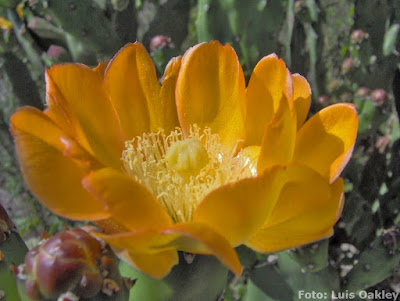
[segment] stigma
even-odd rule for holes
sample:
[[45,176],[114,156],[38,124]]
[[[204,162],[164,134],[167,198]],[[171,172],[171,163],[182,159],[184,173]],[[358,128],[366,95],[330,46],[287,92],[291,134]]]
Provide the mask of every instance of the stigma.
[[138,182],[147,187],[155,196],[171,217],[175,223],[191,221],[196,207],[207,194],[221,186],[250,177],[255,176],[256,164],[255,160],[245,155],[246,152],[228,149],[222,145],[218,134],[213,134],[209,128],[201,129],[194,124],[190,130],[189,135],[185,136],[179,127],[167,135],[162,129],[156,133],[147,133],[125,142],[125,149],[122,154],[122,160],[126,172]]

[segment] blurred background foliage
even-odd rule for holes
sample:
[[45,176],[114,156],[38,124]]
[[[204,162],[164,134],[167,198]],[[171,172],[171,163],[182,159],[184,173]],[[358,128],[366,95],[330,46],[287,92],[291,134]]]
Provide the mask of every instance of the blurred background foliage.
[[29,247],[36,245],[41,231],[45,230],[52,234],[61,231],[67,225],[77,226],[55,216],[40,206],[25,187],[19,172],[8,127],[9,117],[19,106],[30,105],[43,109],[45,97],[44,68],[56,63],[79,62],[94,66],[101,61],[110,59],[124,44],[138,40],[146,46],[154,60],[157,71],[160,76],[171,57],[183,54],[186,49],[196,43],[216,39],[223,43],[230,43],[237,52],[247,79],[258,60],[273,52],[283,58],[291,71],[306,76],[312,86],[313,96],[311,114],[330,104],[338,102],[351,102],[357,105],[360,118],[360,129],[352,161],[344,172],[346,196],[344,212],[331,239],[277,254],[259,255],[241,247],[238,251],[247,269],[240,279],[232,279],[225,292],[224,300],[298,300],[297,291],[351,291],[383,289],[400,293],[400,137],[399,124],[400,100],[400,1],[396,0],[26,0],[0,0],[0,200],[11,216]]

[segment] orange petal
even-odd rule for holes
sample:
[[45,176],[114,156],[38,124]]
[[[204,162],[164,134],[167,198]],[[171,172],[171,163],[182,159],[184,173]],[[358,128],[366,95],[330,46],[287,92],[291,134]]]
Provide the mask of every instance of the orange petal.
[[294,108],[296,112],[297,118],[297,128],[301,127],[305,121],[307,117],[311,102],[311,89],[309,84],[306,79],[302,76],[298,74],[292,74],[293,86],[293,96]]
[[159,106],[161,101],[158,98],[161,86],[158,82],[154,65],[148,53],[142,44],[137,42],[132,44],[128,44],[119,51],[110,62],[106,70],[105,78],[104,82],[106,90],[118,115],[125,140],[129,140],[148,132],[158,130],[158,128],[154,128],[159,117],[160,110]]
[[87,173],[93,170],[101,169],[104,166],[99,162],[84,149],[83,149],[81,145],[74,140],[68,137],[63,135],[64,136],[60,136],[60,140],[62,144],[63,144],[65,148],[63,152],[64,156],[68,157],[74,160],[79,166],[83,170]]
[[245,179],[233,184],[229,184],[221,187],[209,193],[196,209],[193,220],[195,222],[207,224],[220,233],[222,233],[232,245],[236,246],[248,239],[262,226],[274,207],[274,200],[269,198],[274,195],[270,193],[274,187],[270,187],[274,183],[274,179],[277,169],[258,178]]
[[163,235],[151,230],[143,230],[134,232],[111,235],[106,235],[98,233],[91,233],[95,236],[103,240],[112,246],[115,252],[127,262],[136,268],[156,278],[161,278],[168,274],[172,267],[179,262],[177,251],[175,246],[164,246],[178,237],[178,235]]
[[219,234],[205,224],[193,223],[179,223],[163,231],[164,234],[181,234],[181,237],[176,239],[173,244],[175,244],[179,250],[181,250],[193,253],[205,253],[212,254],[218,258],[221,262],[237,275],[241,275],[242,269],[238,256],[235,251],[225,237]]
[[56,65],[49,69],[46,73],[47,90],[48,98],[64,112],[68,117],[68,121],[74,127],[76,140],[90,152],[94,154],[103,164],[117,168],[121,166],[120,158],[123,146],[120,135],[118,122],[115,113],[109,100],[105,94],[102,87],[102,78],[99,72],[93,70],[84,65],[76,64],[66,64],[64,65]]
[[213,133],[218,133],[222,143],[228,147],[234,146],[239,138],[243,136],[244,131],[243,112],[245,96],[244,83],[244,78],[235,52],[232,47],[228,45],[223,46],[218,42],[214,41],[207,43],[202,43],[188,50],[184,55],[176,86],[176,96],[178,115],[180,123],[185,134],[187,135],[192,125],[197,124],[200,128],[209,127]]
[[107,68],[109,62],[107,61],[103,61],[101,62],[94,68],[92,69],[95,71],[99,73],[102,78],[104,78],[106,68]]
[[[92,150],[82,132],[80,131],[81,138],[76,134],[76,130],[72,120],[70,117],[72,113],[64,107],[60,105],[56,100],[63,97],[61,95],[56,98],[51,95],[47,93],[46,98],[47,107],[44,112],[58,127],[62,129],[67,136],[73,137],[80,142],[83,147],[88,151],[93,154]],[[74,121],[76,125],[77,123],[76,118]],[[50,85],[48,83],[47,87]]]
[[210,254],[214,255],[226,266],[238,275],[241,273],[242,269],[239,260],[235,251],[227,240],[208,226],[203,224],[193,223],[180,223],[159,232],[145,229],[129,233],[124,233],[111,235],[107,235],[96,233],[92,234],[105,241],[115,248],[123,250],[130,253],[139,254],[147,254],[151,255],[172,250],[178,250],[200,254]]
[[109,235],[98,233],[91,233],[95,236],[106,242],[115,248],[127,250],[128,252],[133,253],[152,254],[168,250],[176,250],[176,244],[172,242],[177,239],[182,235],[176,234],[163,234],[157,231],[150,229],[144,229],[146,228],[132,232],[118,233]]
[[326,238],[333,234],[333,225],[335,225],[337,213],[340,207],[343,191],[343,180],[339,179],[329,186],[327,182],[319,175],[310,170],[299,175],[300,179],[296,182],[290,182],[285,185],[281,193],[275,209],[265,225],[245,244],[251,248],[260,252],[273,252],[313,242],[314,241]]
[[11,131],[15,139],[16,149],[24,178],[29,188],[41,203],[52,211],[57,214],[71,219],[86,220],[95,220],[109,218],[109,213],[105,211],[104,206],[81,186],[81,180],[84,175],[84,171],[77,166],[72,160],[63,155],[64,146],[60,141],[60,137],[64,134],[47,116],[37,109],[30,107],[25,107],[18,110],[11,118]]
[[287,100],[284,96],[278,110],[271,122],[267,125],[262,142],[260,154],[257,166],[257,171],[259,175],[266,169],[276,165],[282,165],[291,161],[294,151],[297,127],[296,116],[291,111]]
[[177,127],[179,127],[175,97],[176,80],[178,76],[182,58],[180,57],[172,58],[166,67],[164,74],[161,81],[162,87],[161,85],[160,95],[159,106],[155,107],[157,111],[155,114],[159,117],[154,122],[153,128],[156,129],[160,128],[164,129],[166,133],[173,131]]
[[36,108],[29,106],[25,106],[20,108],[10,117],[11,129],[12,131],[17,130],[24,132],[27,135],[40,138],[43,142],[61,152],[64,151],[65,147],[60,140],[60,136],[64,135],[63,131],[54,124],[55,123],[41,111]]
[[123,252],[119,253],[120,257],[121,257],[137,269],[157,279],[161,279],[165,277],[171,270],[175,265],[179,263],[179,258],[178,254],[176,250],[168,250],[153,254],[128,253],[126,254]]
[[339,175],[349,160],[353,150],[358,127],[358,119],[356,109],[354,105],[346,103],[339,103],[341,104],[332,105],[322,110],[310,118],[298,132],[297,135],[296,146],[293,160],[306,165],[315,170],[325,177],[332,183]]
[[290,94],[288,86],[291,82],[288,78],[289,73],[286,68],[285,63],[274,54],[265,57],[258,62],[251,76],[246,93],[247,102],[246,107],[246,145],[260,145],[266,125],[272,120],[273,116],[278,109],[281,100],[284,94]]
[[145,228],[157,229],[171,225],[172,221],[162,206],[150,191],[127,175],[111,168],[104,168],[90,174],[83,179],[83,186],[97,198],[104,203],[108,210],[116,221],[131,230],[135,230]]
[[121,233],[125,232],[129,232],[129,229],[124,226],[111,217],[110,218],[99,220],[94,223],[102,230],[102,232],[109,234]]

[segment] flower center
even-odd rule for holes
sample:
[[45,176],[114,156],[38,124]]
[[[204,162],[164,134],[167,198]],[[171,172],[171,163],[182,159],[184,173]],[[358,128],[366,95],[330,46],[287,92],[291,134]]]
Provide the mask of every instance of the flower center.
[[188,177],[197,175],[203,167],[205,167],[209,161],[209,159],[207,151],[198,138],[192,138],[181,141],[177,141],[171,144],[171,145],[167,151],[165,157],[166,162],[169,167],[174,170],[183,177]]
[[235,182],[241,179],[256,176],[256,161],[248,156],[241,150],[237,155],[227,151],[221,144],[218,134],[212,134],[209,128],[201,130],[195,125],[191,129],[188,137],[184,137],[182,130],[178,128],[167,135],[161,130],[157,133],[148,133],[125,142],[125,149],[122,154],[122,159],[126,172],[137,181],[145,186],[153,193],[175,222],[183,222],[192,220],[194,211],[203,198],[211,191],[225,184]]

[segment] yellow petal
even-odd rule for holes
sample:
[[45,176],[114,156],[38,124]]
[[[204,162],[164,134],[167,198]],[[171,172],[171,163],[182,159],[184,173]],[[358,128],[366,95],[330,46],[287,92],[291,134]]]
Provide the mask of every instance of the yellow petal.
[[257,166],[257,171],[259,175],[266,169],[276,165],[282,165],[291,161],[294,152],[297,127],[296,119],[296,115],[291,112],[287,99],[283,97],[278,110],[271,122],[266,126],[262,142],[260,154]]
[[267,217],[272,211],[275,201],[270,199],[273,187],[271,185],[275,183],[274,179],[277,169],[257,178],[245,179],[233,184],[229,184],[221,187],[209,193],[196,209],[193,220],[198,223],[203,223],[210,226],[220,233],[222,233],[233,246],[236,246],[248,239],[263,225]]
[[173,243],[180,250],[181,250],[193,253],[202,253],[211,254],[215,256],[226,266],[237,275],[241,275],[242,269],[238,256],[229,242],[225,237],[218,233],[208,226],[204,224],[194,223],[179,223],[163,231],[164,234],[181,234],[181,237],[177,238]]
[[144,133],[158,130],[151,127],[159,112],[157,107],[159,104],[158,97],[160,90],[160,84],[158,83],[154,65],[144,46],[137,42],[132,44],[128,44],[119,51],[110,62],[106,70],[104,83],[107,92],[118,115],[125,140],[129,140]]
[[182,58],[180,57],[176,57],[171,59],[167,66],[161,81],[162,86],[161,87],[159,98],[160,98],[158,107],[153,108],[157,110],[156,114],[158,118],[154,122],[153,128],[156,129],[160,128],[164,129],[166,133],[173,131],[177,127],[179,127],[175,97],[176,80],[178,76]]
[[247,88],[246,95],[247,100],[246,107],[246,145],[260,145],[266,125],[272,120],[273,116],[278,109],[281,100],[284,94],[290,94],[288,86],[291,82],[288,78],[289,73],[286,68],[285,63],[274,54],[272,54],[260,60],[253,71]]
[[279,199],[273,212],[267,222],[246,244],[246,245],[255,250],[261,252],[273,252],[305,244],[328,237],[334,233],[332,229],[337,219],[337,213],[340,207],[343,191],[343,181],[341,178],[337,180],[330,186],[323,178],[311,170],[304,170],[296,181],[288,182],[282,189]]
[[309,84],[306,79],[302,76],[298,74],[292,74],[293,86],[293,98],[294,108],[296,112],[297,116],[297,128],[301,127],[305,121],[307,117],[311,102],[311,89]]
[[73,127],[75,132],[74,136],[79,143],[91,153],[93,153],[103,164],[117,168],[121,166],[120,158],[123,147],[123,141],[121,140],[118,122],[113,108],[102,87],[102,78],[99,72],[93,70],[84,65],[76,64],[66,64],[64,65],[55,65],[46,72],[47,93],[51,103],[58,106],[67,116],[69,122]]
[[40,202],[56,214],[72,219],[83,220],[95,220],[108,218],[109,214],[104,208],[104,206],[81,186],[81,179],[85,175],[83,170],[78,167],[72,160],[63,155],[64,146],[60,141],[60,137],[64,134],[47,116],[37,109],[30,107],[25,107],[18,110],[11,118],[11,131],[15,140],[16,149],[24,178],[29,188]]
[[235,52],[231,46],[227,45],[223,46],[218,42],[214,42],[200,44],[188,50],[184,55],[176,86],[176,97],[179,121],[185,134],[189,133],[190,126],[196,124],[200,127],[210,127],[213,133],[219,133],[222,143],[228,147],[234,146],[239,138],[241,138],[244,132],[243,112],[245,95],[244,84],[244,78]]
[[87,175],[83,181],[83,186],[97,198],[104,203],[113,218],[118,222],[132,231],[135,230],[145,228],[159,229],[171,225],[172,221],[162,206],[150,191],[127,175],[111,168],[105,168]]
[[309,119],[299,131],[298,130],[294,156],[293,160],[306,165],[315,170],[325,177],[332,183],[339,175],[349,160],[353,150],[358,127],[358,119],[356,109],[354,105],[346,103],[335,104],[320,111]]

